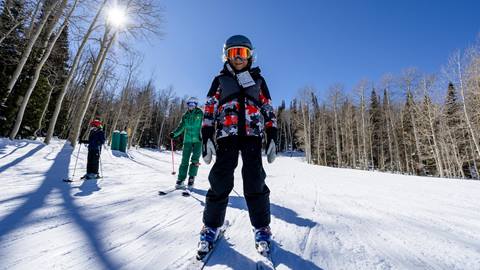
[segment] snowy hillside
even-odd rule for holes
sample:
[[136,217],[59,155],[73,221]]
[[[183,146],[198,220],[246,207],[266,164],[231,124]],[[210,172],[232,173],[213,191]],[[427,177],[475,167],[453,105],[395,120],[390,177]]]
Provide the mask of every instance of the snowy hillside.
[[[66,183],[60,180],[72,173],[77,151],[57,140],[48,146],[32,141],[10,141],[0,138],[0,269],[182,269],[184,263],[193,256],[200,231],[204,199],[208,185],[207,176],[210,167],[202,164],[193,197],[184,197],[175,192],[162,197],[157,194],[158,190],[171,187],[176,179],[171,174],[170,153],[139,149],[130,151],[129,156],[105,151],[102,156],[104,178],[97,181]],[[268,184],[271,190],[272,229],[277,247],[273,258],[278,269],[480,269],[480,182],[413,177],[315,166],[303,163],[301,158],[280,157],[272,164],[265,164]],[[236,170],[236,188],[231,195],[227,215],[232,225],[226,233],[226,238],[221,240],[206,269],[254,269],[257,257],[240,179],[240,170]],[[86,148],[81,148],[76,178],[83,174],[86,163]],[[175,157],[178,162],[181,156],[178,152]]]

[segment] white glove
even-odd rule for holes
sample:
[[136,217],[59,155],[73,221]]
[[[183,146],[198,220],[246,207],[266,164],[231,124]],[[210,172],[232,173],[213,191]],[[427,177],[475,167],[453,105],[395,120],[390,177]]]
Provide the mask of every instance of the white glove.
[[273,163],[276,157],[276,146],[274,142],[274,140],[271,140],[268,146],[266,154],[267,154],[267,159],[268,163]]
[[203,159],[204,161],[207,165],[211,163],[212,159],[212,156],[216,154],[216,152],[215,147],[213,143],[209,138],[207,142],[207,143],[202,146],[204,148],[202,152]]

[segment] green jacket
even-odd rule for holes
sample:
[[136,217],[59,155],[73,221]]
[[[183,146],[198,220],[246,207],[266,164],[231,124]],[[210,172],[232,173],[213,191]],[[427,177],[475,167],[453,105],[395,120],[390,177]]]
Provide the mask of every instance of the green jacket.
[[178,137],[183,133],[184,137],[183,142],[186,143],[194,143],[201,142],[201,130],[203,118],[203,112],[200,108],[196,108],[191,111],[187,111],[182,117],[182,119],[178,127],[173,131],[174,137]]

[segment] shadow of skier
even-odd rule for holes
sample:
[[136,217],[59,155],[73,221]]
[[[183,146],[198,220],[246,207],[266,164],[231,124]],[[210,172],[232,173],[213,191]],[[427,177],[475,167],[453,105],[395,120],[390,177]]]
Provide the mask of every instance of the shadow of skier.
[[275,267],[277,267],[280,265],[284,265],[291,269],[299,269],[320,270],[324,269],[319,267],[312,262],[303,258],[297,254],[284,249],[277,243],[275,243],[274,250],[272,254]]
[[256,266],[256,262],[244,255],[238,252],[231,243],[228,242],[228,237],[225,239],[223,239],[219,242],[217,247],[215,248],[216,250],[212,255],[206,266],[212,266],[217,265],[228,266],[232,269],[252,269]]
[[[64,183],[60,179],[67,178],[69,171],[69,165],[73,149],[69,145],[65,144],[54,160],[53,164],[46,173],[43,181],[38,189],[26,195],[26,201],[9,214],[4,217],[0,222],[0,243],[6,235],[17,229],[30,223],[26,220],[33,212],[43,207],[46,203],[46,199],[51,192],[59,191],[63,200],[61,206],[66,209],[68,214],[79,228],[84,235],[87,241],[95,253],[95,256],[105,269],[118,269],[119,265],[112,260],[105,252],[106,249],[101,241],[99,234],[100,221],[90,220],[86,219],[80,207],[75,204],[70,193],[70,185]],[[37,148],[29,152],[30,156],[38,150]]]
[[97,179],[94,179],[90,180],[84,180],[80,186],[77,188],[81,191],[73,195],[82,197],[84,196],[88,196],[92,194],[97,191],[101,190],[101,189],[98,185],[98,181]]
[[[310,219],[299,217],[296,212],[288,208],[279,205],[274,203],[270,203],[270,207],[271,215],[288,223],[297,225],[298,226],[312,228],[318,224]],[[248,211],[248,209],[244,198],[240,196],[236,191],[233,191],[239,195],[235,196],[229,196],[228,208],[229,207],[241,210]],[[193,187],[192,192],[202,196],[206,196],[207,191],[198,189]],[[195,197],[196,200],[200,202],[203,207],[205,205],[203,201]]]

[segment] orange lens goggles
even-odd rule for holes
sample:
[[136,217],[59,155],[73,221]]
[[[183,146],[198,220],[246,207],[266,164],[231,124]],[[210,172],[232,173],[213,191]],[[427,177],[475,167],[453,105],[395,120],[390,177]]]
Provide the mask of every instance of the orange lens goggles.
[[251,51],[249,48],[243,47],[234,47],[230,48],[226,51],[227,57],[233,59],[237,57],[244,58],[242,59],[247,59],[251,57],[252,55]]

